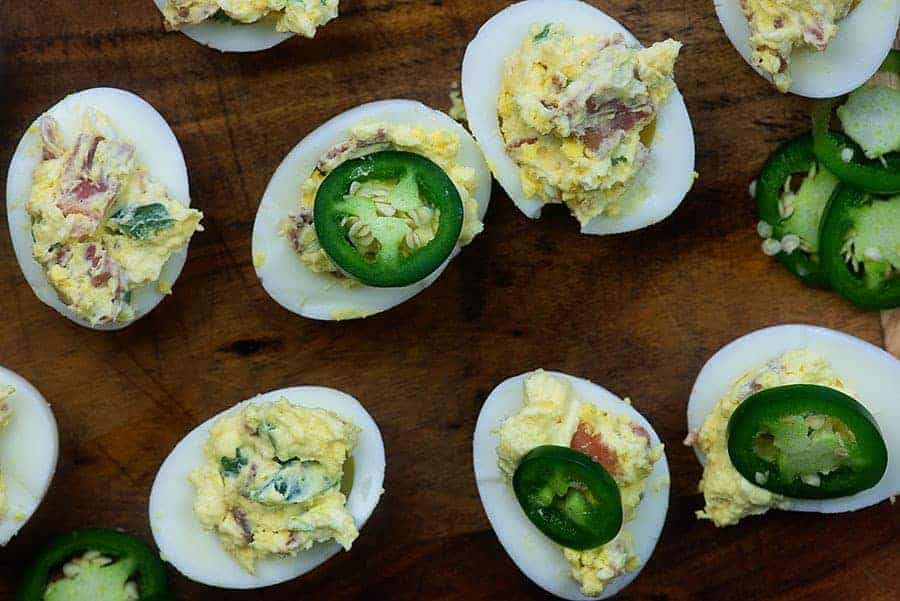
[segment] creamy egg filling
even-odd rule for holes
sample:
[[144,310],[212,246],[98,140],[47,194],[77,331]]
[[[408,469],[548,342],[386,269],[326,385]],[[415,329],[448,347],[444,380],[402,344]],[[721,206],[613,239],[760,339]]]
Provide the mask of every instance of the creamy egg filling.
[[127,322],[134,318],[132,294],[134,290],[157,280],[164,265],[173,254],[185,246],[194,232],[203,230],[199,224],[202,214],[171,198],[164,186],[152,178],[138,162],[133,145],[117,138],[108,119],[97,111],[90,110],[85,113],[80,130],[71,147],[66,144],[55,120],[46,115],[40,123],[42,160],[33,173],[30,195],[26,208],[30,216],[34,256],[61,300],[80,318],[93,324]]
[[[0,433],[6,428],[10,422],[12,417],[12,408],[9,402],[12,397],[15,393],[15,389],[10,386],[0,386]],[[0,469],[0,519],[4,518],[7,508],[7,497],[5,479],[2,469]]]
[[[749,396],[764,389],[793,384],[810,384],[826,386],[853,396],[833,370],[825,358],[814,352],[806,350],[793,350],[749,371],[740,377],[717,403],[697,434],[690,435],[688,440],[702,452],[706,460],[699,488],[705,499],[705,508],[697,513],[697,518],[710,520],[720,527],[735,524],[745,517],[764,513],[771,508],[789,508],[792,502],[783,496],[771,492],[756,485],[765,483],[767,474],[757,474],[755,483],[749,482],[732,466],[727,447],[727,430],[729,421],[736,408]],[[821,416],[810,416],[813,422],[800,424],[786,423],[773,435],[772,440],[762,439],[757,441],[756,451],[760,453],[775,452],[770,446],[776,436],[780,437],[782,452],[790,456],[786,464],[802,471],[806,465],[806,482],[813,486],[818,471],[829,469],[823,462],[824,457],[834,457],[836,469],[840,463],[840,454],[834,452],[842,443],[841,424],[830,423]],[[787,443],[801,438],[794,434],[798,424],[803,432],[803,448],[792,449]],[[815,445],[811,448],[805,435],[811,427]]]
[[347,499],[341,485],[359,435],[357,427],[328,411],[295,406],[283,397],[274,403],[250,404],[219,419],[212,428],[204,450],[206,461],[189,476],[196,489],[194,511],[203,526],[216,534],[224,546],[248,572],[254,573],[256,564],[261,559],[294,555],[320,542],[335,540],[348,550],[359,534],[353,518],[346,506]]
[[[345,275],[330,259],[319,243],[313,220],[313,212],[316,194],[321,183],[332,170],[347,160],[390,149],[412,152],[425,156],[441,167],[455,185],[463,202],[464,216],[458,245],[465,246],[484,229],[478,215],[478,204],[474,197],[477,187],[476,171],[458,162],[462,144],[458,135],[448,130],[426,130],[422,128],[378,122],[361,122],[351,129],[349,138],[332,147],[320,158],[314,170],[301,186],[298,212],[281,221],[278,234],[289,241],[304,265],[314,272],[333,276],[346,286],[360,285],[357,281]],[[349,193],[374,201],[378,216],[401,218],[410,227],[401,248],[402,252],[410,253],[423,246],[433,239],[438,227],[439,211],[427,205],[408,210],[392,201],[394,191],[401,185],[410,185],[410,181],[396,181],[372,181],[354,184]],[[376,241],[369,227],[355,218],[351,217],[343,224],[352,243],[363,253],[374,252]]]
[[791,84],[790,57],[794,50],[802,48],[823,52],[838,30],[837,23],[856,7],[858,0],[741,0],[742,9],[748,20],[750,31],[751,62],[771,76],[778,90],[785,93]]
[[671,76],[682,44],[670,39],[646,49],[630,48],[621,35],[572,34],[561,24],[535,24],[517,52],[506,59],[497,105],[500,128],[508,154],[518,166],[521,184],[526,196],[539,198],[546,203],[566,203],[582,225],[598,215],[617,215],[621,210],[620,200],[647,159],[653,124],[661,105],[675,87]]
[[315,35],[316,30],[338,16],[339,0],[169,0],[163,9],[167,26],[173,29],[178,29],[184,26],[202,23],[208,20],[243,23],[254,23],[262,20],[271,21],[275,30],[279,32],[292,32],[311,38]]
[[[651,447],[649,434],[627,416],[608,413],[589,403],[579,400],[569,381],[539,369],[527,376],[524,384],[523,409],[505,420],[499,429],[498,463],[500,470],[510,482],[521,459],[535,447],[550,444],[570,447],[587,454],[603,465],[615,480],[620,490],[624,521],[633,521],[655,463],[662,456],[663,446]],[[635,553],[631,534],[624,527],[613,540],[597,548],[580,551],[560,547],[584,595],[599,595],[611,580],[640,566],[640,560]]]

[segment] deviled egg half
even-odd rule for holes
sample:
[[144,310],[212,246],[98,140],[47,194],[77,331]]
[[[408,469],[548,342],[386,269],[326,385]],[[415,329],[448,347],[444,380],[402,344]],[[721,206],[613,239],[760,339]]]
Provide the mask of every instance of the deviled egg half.
[[832,513],[858,510],[878,503],[900,493],[900,406],[896,401],[900,383],[900,362],[880,348],[840,332],[807,325],[787,325],[765,328],[742,337],[720,349],[703,367],[693,387],[687,411],[689,434],[685,444],[693,446],[704,468],[700,487],[706,506],[696,514],[721,526],[733,525],[747,516],[765,513],[772,508],[794,511]]
[[344,548],[348,551],[383,494],[385,459],[383,440],[373,419],[355,398],[331,388],[304,386],[273,391],[247,400],[199,425],[180,442],[161,465],[152,488],[149,505],[151,530],[163,558],[189,579],[213,586],[237,589],[260,588],[292,579],[312,570]]
[[178,30],[199,43],[224,52],[250,52],[268,49],[296,35],[312,38],[319,28],[338,16],[339,0],[312,0],[308,1],[280,0],[153,0],[163,15],[167,29]]
[[467,131],[445,114],[411,100],[385,100],[362,105],[334,117],[304,138],[286,157],[273,176],[263,196],[254,224],[252,248],[254,266],[265,290],[283,307],[305,317],[323,320],[360,318],[392,308],[417,294],[433,283],[458,251],[482,231],[490,195],[491,177],[478,146]]
[[520,210],[529,218],[537,218],[547,203],[565,203],[580,223],[582,233],[606,234],[630,231],[661,221],[677,208],[695,180],[693,132],[687,110],[673,79],[673,69],[682,44],[670,39],[644,49],[632,34],[600,10],[578,0],[528,0],[505,8],[485,23],[466,49],[462,72],[463,98],[468,122],[497,180]]
[[56,422],[49,405],[39,391],[23,378],[10,370],[0,367],[0,546],[5,545],[25,524],[37,509],[49,486],[56,469],[58,454],[58,435]]
[[560,598],[575,600],[611,597],[635,579],[653,552],[665,521],[669,494],[669,471],[662,444],[650,423],[629,403],[590,381],[555,372],[538,370],[508,379],[494,389],[483,406],[476,425],[473,448],[475,476],[481,500],[493,528],[510,557],[533,582]]
[[7,179],[7,216],[16,257],[28,283],[42,301],[79,325],[105,330],[121,329],[150,312],[169,293],[185,262],[188,242],[195,231],[200,231],[201,212],[190,208],[187,171],[179,144],[164,118],[147,102],[130,92],[109,88],[95,88],[69,95],[40,116],[25,133],[12,158]]
[[776,86],[778,90],[815,98],[837,97],[859,87],[875,73],[892,46],[900,23],[900,2],[888,0],[714,0],[715,10],[728,38],[748,64]]

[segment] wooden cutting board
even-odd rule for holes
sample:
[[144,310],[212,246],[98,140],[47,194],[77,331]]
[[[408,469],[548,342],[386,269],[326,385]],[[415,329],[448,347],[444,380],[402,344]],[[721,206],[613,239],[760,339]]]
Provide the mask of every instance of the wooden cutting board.
[[828,326],[880,344],[879,315],[858,310],[832,293],[810,290],[760,252],[748,185],[775,144],[809,127],[809,101],[779,94],[748,67],[724,37],[710,0],[672,2],[594,1],[647,44],[670,36],[685,42],[676,77],[691,113],[696,134],[698,182],[676,213],[662,224],[629,235],[582,237],[565,209],[548,210],[539,222],[528,221],[496,186],[483,232],[421,296],[387,313],[357,322],[317,324],[284,311],[264,293],[251,265],[250,234],[257,205],[270,176],[288,150],[320,122],[355,105],[380,98],[407,97],[444,109],[467,43],[484,21],[508,3],[494,0],[344,0],[340,16],[311,40],[295,39],[262,54],[224,55],[165,30],[151,0],[0,2],[0,137],[0,163],[5,167],[22,132],[36,116],[67,93],[104,84],[140,93],[167,118],[182,144],[190,172],[193,202],[207,215],[173,295],[148,317],[120,333],[94,332],[72,324],[38,301],[19,272],[7,234],[0,235],[0,363],[30,379],[52,403],[61,432],[59,471],[39,512],[0,555],[0,598],[10,598],[22,566],[54,535],[88,524],[122,528],[150,540],[146,502],[156,469],[175,444],[199,422],[257,392],[298,384],[320,384],[345,390],[363,402],[382,428],[388,455],[386,494],[353,548],[297,581],[254,593],[219,591],[189,582],[172,571],[170,581],[180,600],[376,599],[541,599],[547,596],[522,575],[498,544],[480,504],[471,467],[471,439],[478,411],[491,388],[508,376],[541,366],[587,377],[634,401],[665,441],[672,472],[672,503],[659,546],[640,577],[619,597],[635,599],[897,599],[900,576],[900,513],[888,503],[852,514],[832,516],[775,512],[720,531],[692,515],[703,503],[696,490],[701,470],[691,451],[683,446],[686,400],[699,368],[722,344],[764,325],[801,322]]

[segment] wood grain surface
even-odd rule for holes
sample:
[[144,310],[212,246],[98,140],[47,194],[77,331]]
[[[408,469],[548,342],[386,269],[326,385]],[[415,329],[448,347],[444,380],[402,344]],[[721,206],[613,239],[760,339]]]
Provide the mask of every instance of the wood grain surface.
[[294,582],[255,592],[222,591],[191,583],[171,569],[170,581],[180,600],[374,599],[541,599],[546,597],[509,560],[487,522],[472,477],[471,439],[479,409],[491,388],[510,375],[543,366],[586,377],[631,398],[664,439],[672,472],[672,499],[661,541],[642,574],[620,599],[899,599],[900,513],[888,503],[852,514],[830,516],[776,512],[722,530],[693,518],[702,501],[696,490],[701,471],[691,451],[683,446],[686,399],[700,367],[720,346],[749,331],[772,324],[804,322],[835,328],[880,345],[879,315],[859,311],[832,293],[810,290],[760,252],[755,213],[746,188],[775,144],[809,126],[809,101],[780,94],[748,68],[724,36],[709,0],[654,2],[594,1],[647,44],[670,36],[685,42],[676,77],[692,117],[696,137],[698,182],[674,215],[656,227],[613,237],[583,237],[564,209],[548,210],[539,222],[525,219],[496,185],[483,234],[456,259],[433,287],[398,308],[362,321],[322,324],[287,313],[264,293],[251,265],[250,234],[257,206],[270,175],[291,147],[324,120],[355,105],[380,98],[405,97],[445,109],[467,43],[486,19],[509,3],[493,0],[343,0],[339,17],[311,40],[294,39],[262,54],[224,55],[168,32],[151,0],[0,1],[1,84],[0,89],[0,164],[7,165],[20,135],[36,116],[67,93],[102,84],[133,90],[152,103],[168,120],[185,150],[194,204],[204,211],[206,231],[195,236],[185,270],[171,295],[149,316],[120,333],[93,332],[75,325],[38,301],[19,271],[8,235],[0,234],[0,363],[28,377],[51,402],[61,429],[60,461],[54,482],[38,513],[0,554],[0,598],[10,598],[23,565],[54,535],[87,525],[119,527],[151,541],[146,504],[155,472],[172,447],[198,423],[254,393],[292,385],[317,384],[343,389],[360,399],[380,425],[387,449],[386,495],[351,550]]

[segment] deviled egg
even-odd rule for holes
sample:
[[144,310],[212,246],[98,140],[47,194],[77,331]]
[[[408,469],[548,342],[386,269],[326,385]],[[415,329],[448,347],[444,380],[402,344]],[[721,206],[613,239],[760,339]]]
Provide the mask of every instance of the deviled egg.
[[317,567],[344,548],[348,551],[383,494],[385,459],[383,442],[376,423],[357,400],[343,392],[323,387],[305,386],[272,391],[243,402],[198,426],[178,444],[160,467],[151,492],[149,510],[152,533],[163,557],[185,576],[200,583],[226,588],[243,589],[262,587],[293,579]]
[[199,43],[224,52],[250,52],[268,49],[296,35],[312,38],[318,29],[338,16],[339,0],[292,1],[279,0],[153,0],[163,15],[167,29],[178,30]]
[[589,381],[556,372],[538,370],[505,380],[492,391],[481,410],[476,427],[473,447],[474,469],[480,497],[494,531],[513,561],[536,585],[561,598],[573,600],[611,597],[633,581],[651,556],[662,529],[668,507],[669,471],[662,444],[651,425],[630,403]]
[[776,86],[778,90],[815,98],[827,98],[842,95],[860,86],[874,74],[892,46],[900,21],[900,3],[889,0],[715,0],[715,10],[728,38],[748,64]]
[[7,216],[16,257],[28,283],[42,301],[79,325],[106,330],[121,329],[153,310],[170,290],[186,261],[188,241],[200,229],[201,212],[189,208],[188,174],[179,144],[165,120],[151,105],[132,93],[112,88],[95,88],[69,95],[40,116],[24,134],[11,161],[7,182]]
[[10,370],[0,367],[0,546],[5,545],[26,523],[39,506],[49,486],[56,469],[58,453],[58,435],[56,422],[49,405],[39,391],[23,378]]
[[528,0],[505,8],[485,23],[466,50],[462,72],[463,98],[468,122],[497,180],[520,210],[529,218],[537,218],[547,203],[565,203],[580,223],[582,233],[606,234],[630,231],[661,221],[677,208],[695,180],[693,132],[687,110],[673,79],[673,69],[682,44],[670,39],[644,49],[632,34],[600,10],[578,0]]
[[363,105],[336,116],[309,134],[289,153],[274,174],[264,194],[254,224],[252,250],[255,270],[268,294],[288,310],[308,318],[324,320],[360,318],[389,309],[419,293],[436,280],[452,258],[482,230],[491,188],[490,175],[478,146],[465,129],[443,113],[410,100],[386,100]]
[[896,401],[896,391],[900,389],[900,362],[876,346],[840,332],[807,325],[785,325],[763,329],[737,339],[720,350],[703,367],[692,390],[687,410],[689,434],[685,444],[693,446],[704,468],[700,487],[706,506],[696,514],[721,526],[733,525],[747,516],[765,513],[772,508],[794,511],[830,513],[852,511],[879,503],[900,492],[900,408]]

